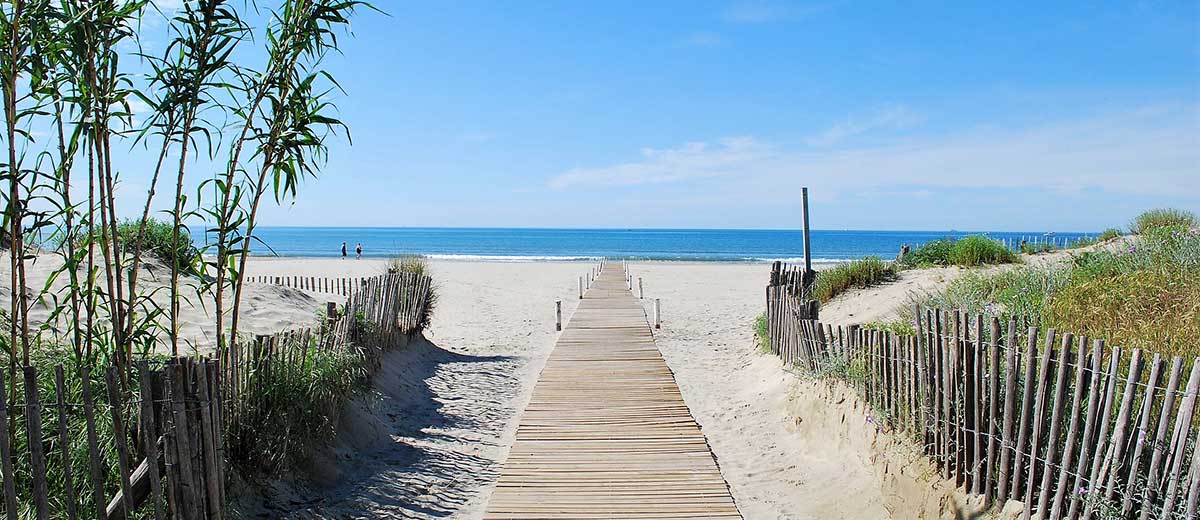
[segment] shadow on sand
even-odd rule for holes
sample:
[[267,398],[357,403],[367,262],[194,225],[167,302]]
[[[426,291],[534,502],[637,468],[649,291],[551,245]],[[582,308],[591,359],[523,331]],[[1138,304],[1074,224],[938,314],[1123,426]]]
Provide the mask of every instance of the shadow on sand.
[[306,468],[307,476],[296,475],[291,486],[274,486],[270,505],[261,510],[267,518],[444,518],[487,499],[482,492],[496,481],[506,448],[502,438],[505,428],[517,412],[514,401],[521,391],[515,373],[525,362],[520,358],[505,356],[471,356],[442,348],[422,336],[385,354],[368,392],[354,399],[341,414],[337,436],[328,448],[317,450]]

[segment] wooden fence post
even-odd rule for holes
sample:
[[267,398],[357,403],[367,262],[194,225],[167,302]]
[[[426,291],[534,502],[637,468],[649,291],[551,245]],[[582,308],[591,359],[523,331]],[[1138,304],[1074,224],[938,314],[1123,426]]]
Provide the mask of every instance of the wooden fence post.
[[654,301],[654,313],[655,329],[661,329],[661,304],[660,299],[656,298]]
[[555,302],[556,329],[556,331],[562,331],[562,303],[560,299]]

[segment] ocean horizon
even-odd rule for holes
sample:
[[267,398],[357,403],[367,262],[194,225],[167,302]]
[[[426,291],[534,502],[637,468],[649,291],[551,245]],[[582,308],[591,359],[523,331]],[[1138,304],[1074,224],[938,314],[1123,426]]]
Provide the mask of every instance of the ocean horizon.
[[[263,226],[256,229],[255,256],[306,257],[336,257],[341,255],[341,243],[346,242],[349,256],[354,256],[356,244],[363,244],[363,257],[382,258],[399,255],[419,255],[434,259],[494,261],[582,261],[603,258],[648,261],[672,261],[762,263],[776,261],[794,262],[803,261],[803,235],[801,230],[672,229],[464,228],[400,227],[305,227]],[[868,256],[894,257],[903,245],[916,246],[939,238],[984,235],[1001,240],[1047,240],[1048,232],[847,230],[811,230],[813,261],[819,263],[844,262]],[[1056,232],[1050,235],[1056,240],[1071,240],[1096,235],[1082,232]]]

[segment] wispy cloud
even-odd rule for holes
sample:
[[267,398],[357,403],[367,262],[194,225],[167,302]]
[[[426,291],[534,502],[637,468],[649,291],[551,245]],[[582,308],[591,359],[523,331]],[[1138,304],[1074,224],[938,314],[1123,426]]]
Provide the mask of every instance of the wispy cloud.
[[[714,177],[727,178],[725,196],[772,199],[790,196],[800,185],[819,186],[829,192],[853,192],[857,190],[903,190],[924,193],[961,188],[1006,188],[1048,190],[1066,194],[1095,189],[1113,193],[1200,199],[1200,105],[1171,105],[1127,110],[1019,128],[968,132],[881,145],[849,145],[826,151],[808,144],[793,146],[771,145],[746,136],[709,143],[699,142],[662,150],[643,150],[641,160],[604,167],[571,170],[550,180],[550,186],[561,189],[587,185],[621,186],[654,183],[675,183],[685,187],[689,181]],[[847,140],[854,132],[842,131]]]
[[687,143],[680,147],[668,149],[656,149],[646,148],[641,151],[642,160],[596,168],[575,168],[551,179],[548,185],[556,190],[579,186],[623,186],[666,183],[731,175],[736,173],[739,166],[756,162],[768,154],[768,150],[751,138],[734,137],[720,140],[713,143],[699,142]]
[[877,130],[891,130],[908,128],[923,121],[923,116],[904,105],[892,105],[877,110],[869,114],[852,116],[835,124],[823,132],[808,139],[809,144],[816,146],[827,146],[839,143],[846,139],[868,133]]

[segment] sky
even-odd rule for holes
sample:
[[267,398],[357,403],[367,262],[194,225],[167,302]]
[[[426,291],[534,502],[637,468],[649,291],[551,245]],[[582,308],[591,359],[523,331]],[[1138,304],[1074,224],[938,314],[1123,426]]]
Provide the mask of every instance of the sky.
[[[384,14],[362,10],[327,67],[346,91],[332,98],[353,139],[335,138],[319,178],[306,181],[295,203],[266,210],[262,224],[308,226],[799,228],[801,186],[809,187],[813,227],[820,229],[1009,230],[1093,231],[1123,225],[1144,208],[1171,206],[1200,212],[1200,2],[801,2],[397,2],[375,1]],[[139,190],[140,172],[122,171],[124,189]]]

